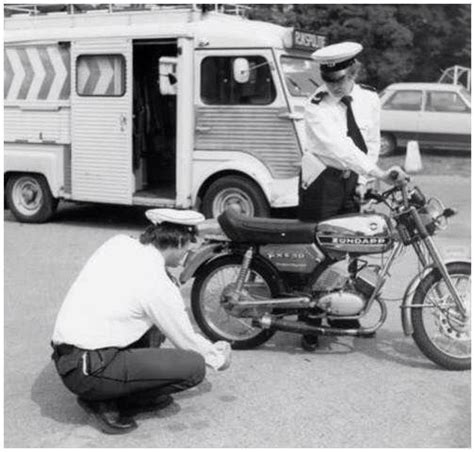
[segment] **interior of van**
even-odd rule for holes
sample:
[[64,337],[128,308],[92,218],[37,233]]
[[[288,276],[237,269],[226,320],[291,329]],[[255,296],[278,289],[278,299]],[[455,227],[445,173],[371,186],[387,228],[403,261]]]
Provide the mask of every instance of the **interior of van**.
[[160,59],[164,57],[177,57],[177,40],[168,39],[166,40],[137,40],[133,42],[133,167],[135,178],[135,192],[133,196],[134,203],[138,201],[143,204],[155,205],[157,201],[174,203],[176,196],[176,121],[177,95],[162,92],[165,85],[169,86],[176,83],[176,78],[172,75],[160,72]]

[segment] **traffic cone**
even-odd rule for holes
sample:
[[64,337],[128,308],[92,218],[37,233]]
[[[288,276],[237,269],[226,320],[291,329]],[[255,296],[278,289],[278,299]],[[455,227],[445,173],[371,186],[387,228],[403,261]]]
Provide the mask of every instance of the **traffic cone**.
[[421,171],[422,167],[421,154],[420,156],[419,146],[417,141],[409,141],[407,144],[406,156],[404,166],[405,171],[409,173],[415,173]]

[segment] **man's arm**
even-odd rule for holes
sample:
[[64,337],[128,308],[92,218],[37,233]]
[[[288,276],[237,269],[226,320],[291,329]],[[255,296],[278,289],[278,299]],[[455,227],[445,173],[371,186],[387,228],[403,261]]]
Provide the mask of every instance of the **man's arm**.
[[195,332],[185,309],[184,301],[179,290],[163,272],[163,275],[159,275],[156,281],[154,292],[154,297],[144,304],[144,309],[147,314],[176,348],[195,351],[203,356],[207,365],[217,370],[225,368],[229,358],[229,350],[222,347],[218,343],[214,344]]
[[335,168],[344,169],[349,169],[359,174],[366,175],[373,171],[376,165],[367,155],[356,146],[351,138],[344,135],[333,120],[318,106],[306,110],[305,115],[305,127],[307,138],[306,144],[310,152],[315,154],[326,164]]

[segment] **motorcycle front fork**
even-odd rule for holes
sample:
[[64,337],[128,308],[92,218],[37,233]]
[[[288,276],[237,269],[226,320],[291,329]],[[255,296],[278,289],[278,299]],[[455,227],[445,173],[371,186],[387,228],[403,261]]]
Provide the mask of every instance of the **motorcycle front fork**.
[[[455,287],[447,269],[432,237],[428,236],[422,240],[435,266],[439,271],[454,301],[459,312],[464,319],[468,316],[467,309],[464,302],[459,295]],[[413,246],[420,261],[425,269],[429,264],[424,254],[420,243],[413,243]],[[436,287],[437,294],[441,299],[442,295],[439,286]]]

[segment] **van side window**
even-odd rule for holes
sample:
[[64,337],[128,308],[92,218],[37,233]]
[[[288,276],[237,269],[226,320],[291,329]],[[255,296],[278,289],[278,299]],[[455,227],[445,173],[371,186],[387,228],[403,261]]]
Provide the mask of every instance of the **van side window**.
[[468,108],[457,93],[451,92],[436,91],[432,91],[428,93],[426,108],[427,111],[436,112],[466,112],[470,110]]
[[413,111],[417,111],[421,110],[422,91],[417,90],[404,90],[395,92],[384,104],[382,108],[386,110],[398,110]]
[[232,68],[233,62],[236,57],[220,57],[207,57],[203,59],[201,66],[201,97],[204,103],[212,105],[266,105],[271,103],[275,100],[276,94],[276,90],[273,82],[269,65],[266,59],[260,56],[241,56],[248,60],[251,68],[249,82],[241,84],[235,81],[232,74]]
[[80,55],[77,60],[76,73],[76,87],[78,95],[83,96],[92,96],[119,97],[125,95],[125,58],[121,55]]

